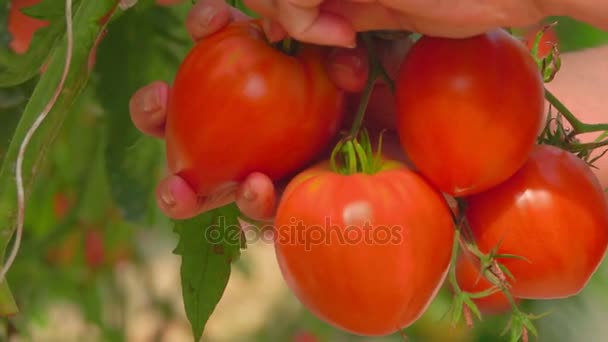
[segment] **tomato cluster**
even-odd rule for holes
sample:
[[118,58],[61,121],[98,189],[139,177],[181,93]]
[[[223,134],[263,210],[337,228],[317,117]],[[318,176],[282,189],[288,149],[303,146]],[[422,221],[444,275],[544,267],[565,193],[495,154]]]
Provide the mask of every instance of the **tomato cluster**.
[[[306,168],[335,140],[344,112],[344,94],[332,84],[323,65],[326,49],[303,44],[290,56],[269,45],[256,21],[234,23],[198,43],[179,68],[171,94],[166,133],[169,168],[187,180],[201,196],[207,196],[229,184],[237,183],[254,170],[265,173],[275,180],[291,178],[279,204],[274,224],[276,257],[289,288],[310,311],[332,325],[355,334],[376,336],[389,334],[409,326],[421,316],[444,283],[452,262],[461,291],[477,292],[504,285],[515,299],[510,300],[501,292],[476,300],[483,312],[502,312],[521,299],[567,298],[581,291],[604,257],[608,244],[608,206],[600,185],[584,161],[560,148],[536,143],[545,119],[543,78],[526,45],[501,29],[465,39],[420,38],[403,60],[395,84],[395,106],[401,147],[415,168],[386,158],[358,133],[340,139],[329,158]],[[512,277],[485,279],[489,269],[478,254],[464,253],[455,261],[455,238],[462,238],[463,245],[473,244],[483,256],[497,255],[493,262],[507,268]],[[466,204],[455,214],[446,201],[451,196]],[[467,223],[468,234],[456,235],[460,220]]]

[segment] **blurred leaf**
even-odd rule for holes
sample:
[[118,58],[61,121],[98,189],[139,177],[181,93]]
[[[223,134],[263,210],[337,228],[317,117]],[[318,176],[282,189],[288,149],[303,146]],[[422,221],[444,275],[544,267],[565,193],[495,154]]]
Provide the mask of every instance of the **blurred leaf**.
[[[22,8],[21,12],[31,17],[41,19],[55,19],[59,18],[63,19],[65,11],[65,4],[66,4],[64,0],[43,0],[35,5]],[[74,0],[72,5],[75,9],[78,6],[81,0]]]
[[201,215],[193,219],[175,222],[175,230],[179,237],[179,242],[174,252],[182,257],[181,272],[182,291],[186,313],[191,324],[195,340],[199,340],[210,316],[223,295],[226,286],[231,272],[231,263],[240,256],[240,247],[241,243],[240,226],[237,218],[239,211],[235,205],[229,205]]
[[149,199],[153,197],[155,186],[164,156],[161,143],[142,134],[132,124],[129,113],[129,99],[137,89],[155,80],[171,80],[181,56],[186,51],[188,39],[183,39],[181,45],[171,38],[169,31],[172,26],[183,26],[183,21],[179,20],[169,9],[156,6],[142,9],[138,8],[125,14],[109,27],[109,32],[100,45],[96,69],[99,75],[98,93],[107,117],[105,164],[108,174],[113,198],[127,219],[135,221],[143,220],[150,205]]
[[[57,46],[59,38],[61,39],[65,30],[65,21],[63,16],[56,18],[50,22],[49,26],[37,30],[34,35],[29,48],[24,55],[19,55],[14,53],[8,48],[7,44],[0,45],[0,87],[11,87],[22,83],[32,78],[40,72],[41,67],[47,59],[52,51],[54,46]],[[78,9],[78,4],[74,4],[72,13],[76,13]],[[51,1],[61,2],[63,1],[52,0]]]
[[555,31],[558,37],[559,43],[559,48],[561,52],[574,51],[599,46],[608,43],[608,32],[603,31],[585,23],[573,19],[568,17],[554,17],[547,20],[550,22],[558,21],[558,23],[555,27]]
[[[116,3],[112,0],[85,1],[78,9],[74,18],[74,49],[71,62],[71,67],[61,93],[47,119],[39,128],[28,147],[23,166],[23,175],[26,193],[28,197],[37,172],[43,163],[47,150],[53,141],[67,113],[71,109],[87,83],[88,79],[87,64],[90,51],[103,27],[91,24],[93,18],[100,18]],[[54,93],[63,73],[66,56],[67,38],[62,36],[61,42],[52,51],[52,55],[46,71],[42,76],[30,98],[12,139],[0,169],[0,237],[0,255],[4,255],[5,249],[13,233],[16,211],[14,166],[16,161],[20,145],[26,133],[32,125],[49,101]],[[2,73],[0,79],[6,81],[6,73]],[[52,50],[50,45],[47,49]]]

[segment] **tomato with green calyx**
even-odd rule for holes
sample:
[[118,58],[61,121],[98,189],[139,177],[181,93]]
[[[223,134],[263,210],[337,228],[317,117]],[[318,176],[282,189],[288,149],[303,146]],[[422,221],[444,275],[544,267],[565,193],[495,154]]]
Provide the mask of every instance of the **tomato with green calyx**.
[[321,319],[336,327],[358,335],[378,336],[390,334],[410,325],[422,315],[443,283],[449,267],[454,233],[450,210],[442,194],[431,186],[419,175],[398,162],[383,160],[373,172],[338,173],[327,163],[318,164],[297,175],[288,185],[280,202],[275,220],[275,247],[279,266],[287,284],[304,306]]
[[11,3],[8,18],[8,24],[7,31],[11,34],[12,38],[9,44],[10,48],[17,54],[25,54],[29,48],[31,42],[36,31],[49,25],[48,21],[35,18],[28,16],[21,12],[22,8],[30,7],[38,4],[42,0],[12,0]]
[[[495,286],[483,276],[480,271],[480,266],[472,259],[474,256],[466,254],[462,254],[459,258],[456,264],[456,277],[458,285],[462,291],[472,294],[477,294],[491,289]],[[501,314],[510,311],[512,306],[506,295],[498,289],[497,292],[484,297],[471,299],[482,314]],[[515,302],[520,302],[516,298]]]
[[181,176],[202,196],[209,195],[229,184],[240,181],[252,172],[261,172],[274,179],[280,179],[301,169],[321,152],[335,135],[342,120],[345,95],[330,81],[323,62],[328,50],[310,45],[300,45],[294,56],[284,54],[267,42],[260,26],[257,21],[243,21],[230,24],[218,32],[198,42],[185,59],[178,70],[170,96],[166,130],[167,158],[171,171]]
[[494,30],[478,36],[462,39],[423,37],[416,42],[402,63],[396,82],[397,127],[403,149],[420,172],[443,192],[456,197],[476,193],[494,186],[507,179],[524,163],[533,147],[544,122],[544,90],[541,75],[526,46],[503,30]]
[[587,164],[572,154],[553,146],[539,145],[533,151],[529,159],[517,173],[505,182],[487,191],[467,198],[466,216],[478,247],[484,254],[496,248],[498,254],[511,254],[519,257],[496,259],[513,274],[511,293],[516,297],[528,299],[552,299],[569,297],[577,294],[584,288],[604,257],[608,244],[608,205],[601,186]]

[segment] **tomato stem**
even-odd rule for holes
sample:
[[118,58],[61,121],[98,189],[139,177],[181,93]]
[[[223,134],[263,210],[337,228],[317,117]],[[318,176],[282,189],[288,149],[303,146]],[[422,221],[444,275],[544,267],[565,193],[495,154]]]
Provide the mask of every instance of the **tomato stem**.
[[[364,91],[362,93],[357,111],[348,135],[337,143],[331,154],[330,161],[332,169],[338,173],[347,174],[353,174],[358,172],[362,172],[368,174],[372,174],[380,168],[381,163],[382,133],[380,135],[380,143],[375,154],[373,150],[368,132],[363,126],[364,119],[371,96],[377,80],[382,76],[390,82],[389,86],[393,87],[392,82],[378,59],[373,42],[371,33],[362,33],[362,38],[366,44],[369,67],[369,72]],[[340,158],[340,166],[336,161]]]
[[549,103],[565,117],[572,127],[573,131],[573,135],[585,133],[597,132],[602,131],[608,131],[608,124],[590,124],[584,123],[577,118],[556,96],[547,89],[545,89],[545,97]]

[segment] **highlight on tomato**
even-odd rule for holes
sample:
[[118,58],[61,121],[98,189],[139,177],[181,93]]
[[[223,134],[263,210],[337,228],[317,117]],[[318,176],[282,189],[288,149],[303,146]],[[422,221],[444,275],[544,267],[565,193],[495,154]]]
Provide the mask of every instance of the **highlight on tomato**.
[[396,80],[397,127],[403,149],[419,171],[434,185],[447,194],[458,197],[477,193],[490,188],[506,180],[523,165],[531,151],[544,122],[544,93],[543,80],[536,64],[525,45],[504,30],[496,30],[464,39],[451,39],[425,36],[418,40],[405,57]]
[[555,299],[573,296],[583,290],[605,256],[608,245],[608,206],[602,187],[588,165],[573,154],[554,146],[538,145],[534,149],[529,159],[515,175],[494,188],[467,198],[466,215],[477,246],[485,254],[494,249],[500,254],[511,254],[519,257],[496,259],[512,273],[514,280],[510,280],[512,296],[526,299]]
[[368,336],[381,336],[391,334],[412,324],[423,314],[444,282],[450,262],[454,232],[450,210],[441,193],[427,183],[422,177],[399,162],[384,160],[369,172],[339,173],[328,163],[321,163],[302,172],[289,183],[280,202],[275,221],[275,248],[279,266],[288,286],[306,308],[323,321],[350,333]]
[[181,176],[202,196],[208,195],[229,184],[238,182],[252,172],[262,172],[275,180],[292,174],[305,166],[321,152],[335,135],[343,118],[344,94],[330,80],[323,63],[328,49],[302,44],[298,45],[293,55],[283,53],[267,42],[258,21],[233,22],[216,33],[198,42],[180,66],[171,91],[166,128],[167,159],[171,171]]

